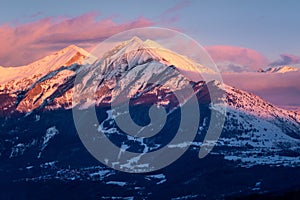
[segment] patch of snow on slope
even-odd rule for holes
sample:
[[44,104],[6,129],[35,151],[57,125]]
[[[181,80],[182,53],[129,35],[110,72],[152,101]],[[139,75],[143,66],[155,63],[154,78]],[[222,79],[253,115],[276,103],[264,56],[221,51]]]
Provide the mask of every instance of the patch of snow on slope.
[[121,186],[121,187],[126,185],[127,183],[126,182],[116,181],[109,181],[105,184],[111,184]]
[[44,137],[43,136],[43,141],[40,153],[39,152],[38,158],[40,158],[42,153],[49,143],[51,139],[55,138],[53,137],[59,134],[59,132],[54,125],[53,127],[52,127],[48,128]]
[[158,185],[163,183],[167,181],[166,176],[163,174],[158,174],[154,175],[149,175],[144,178],[148,180],[153,180],[153,179],[158,181],[156,184]]

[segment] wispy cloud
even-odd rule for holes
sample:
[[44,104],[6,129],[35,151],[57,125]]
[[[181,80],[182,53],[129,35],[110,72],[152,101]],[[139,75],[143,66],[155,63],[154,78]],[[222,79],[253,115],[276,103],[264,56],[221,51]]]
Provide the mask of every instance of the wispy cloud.
[[112,35],[129,29],[154,25],[154,22],[142,17],[125,23],[120,24],[116,23],[110,18],[102,20],[96,20],[97,13],[88,13],[77,17],[71,18],[58,17],[54,18],[50,17],[41,19],[37,21],[21,25],[14,27],[8,24],[0,26],[0,42],[1,46],[0,51],[0,65],[7,66],[13,66],[26,64],[44,56],[56,50],[63,48],[68,45],[73,44],[83,47],[88,48]]

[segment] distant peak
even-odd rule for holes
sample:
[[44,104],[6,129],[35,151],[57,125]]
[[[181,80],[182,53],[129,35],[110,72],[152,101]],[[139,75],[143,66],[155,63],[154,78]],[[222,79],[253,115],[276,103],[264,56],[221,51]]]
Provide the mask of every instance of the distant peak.
[[88,56],[89,54],[89,52],[88,52],[82,48],[79,47],[73,44],[70,45],[62,49],[57,52],[58,54],[62,54],[67,53],[71,51],[72,53],[72,51],[80,53],[81,55]]
[[75,50],[80,49],[79,47],[73,44],[72,44],[60,50],[63,51],[73,49]]
[[148,39],[145,41],[144,40],[144,44],[150,47],[163,48],[160,44],[152,40]]
[[298,71],[298,68],[291,66],[290,66],[282,65],[284,66],[270,67],[264,70],[263,69],[259,69],[258,72],[265,73],[280,73],[293,72]]
[[123,42],[123,44],[127,46],[127,47],[131,47],[135,46],[136,47],[153,48],[165,49],[164,47],[155,41],[149,39],[143,40],[140,38],[136,36],[133,37],[129,40]]
[[146,46],[153,47],[151,46],[155,47],[159,47],[162,48],[162,46],[156,42],[152,40],[148,39],[145,40],[145,41],[138,37],[139,36],[136,36],[132,37],[129,41],[128,39],[128,43],[131,42],[138,43]]
[[143,40],[140,38],[136,36],[134,36],[128,41],[135,41],[133,42],[143,43]]
[[79,48],[79,47],[73,44],[72,44],[67,47],[65,48],[75,48],[73,49]]

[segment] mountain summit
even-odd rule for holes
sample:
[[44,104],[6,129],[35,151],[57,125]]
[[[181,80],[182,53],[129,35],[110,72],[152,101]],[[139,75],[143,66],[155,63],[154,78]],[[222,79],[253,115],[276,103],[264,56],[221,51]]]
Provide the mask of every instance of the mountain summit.
[[[83,49],[78,47],[74,45],[71,45],[63,49],[41,59],[30,64],[24,66],[14,67],[0,67],[0,84],[2,85],[9,82],[23,82],[30,81],[34,82],[39,78],[53,71],[54,71],[63,66],[69,66],[75,63],[81,64],[89,55],[89,53]],[[11,87],[8,84],[7,87]],[[12,90],[13,85],[11,85]]]
[[149,60],[154,60],[161,63],[165,65],[172,65],[176,67],[183,75],[187,77],[191,80],[198,81],[199,77],[197,74],[202,73],[214,74],[216,72],[210,68],[202,65],[183,55],[177,53],[171,50],[164,47],[156,42],[152,40],[148,39],[144,41],[138,37],[135,36],[129,40],[122,42],[121,43],[105,53],[102,58],[107,58],[114,61],[114,64],[119,67],[122,60],[126,59],[129,67],[143,62]]

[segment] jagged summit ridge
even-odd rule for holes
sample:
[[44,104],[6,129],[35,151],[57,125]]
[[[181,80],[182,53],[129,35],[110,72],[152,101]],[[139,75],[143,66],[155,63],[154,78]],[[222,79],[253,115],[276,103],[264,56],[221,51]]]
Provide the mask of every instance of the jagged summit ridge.
[[[0,83],[2,83],[13,79],[25,77],[28,77],[29,73],[34,74],[42,73],[46,73],[54,70],[64,65],[68,66],[74,63],[78,63],[79,65],[88,55],[89,57],[89,53],[83,49],[78,47],[75,45],[71,45],[67,47],[50,55],[45,57],[30,64],[22,66],[16,67],[0,67],[1,76],[0,77]],[[23,73],[23,77],[22,75],[17,72],[19,72]]]
[[294,72],[298,72],[299,70],[298,68],[291,66],[283,65],[285,66],[270,67],[264,70],[262,69],[258,70],[258,72],[265,73],[281,73]]
[[31,64],[17,67],[0,67],[0,90],[6,89],[12,91],[19,90],[23,90],[29,86],[40,78],[56,70],[57,70],[63,66],[69,66],[75,63],[80,64],[85,61],[89,54],[87,51],[74,45],[71,45],[67,47],[50,55],[43,58],[32,63]]
[[214,70],[199,63],[185,56],[166,48],[154,41],[149,39],[143,40],[138,37],[134,36],[134,37],[117,45],[113,48],[105,53],[102,57],[103,60],[109,60],[109,62],[115,66],[124,66],[124,60],[128,65],[125,66],[134,66],[145,62],[150,60],[154,60],[164,65],[172,65],[176,67],[183,75],[194,81],[199,81],[199,73],[212,74],[217,74]]

